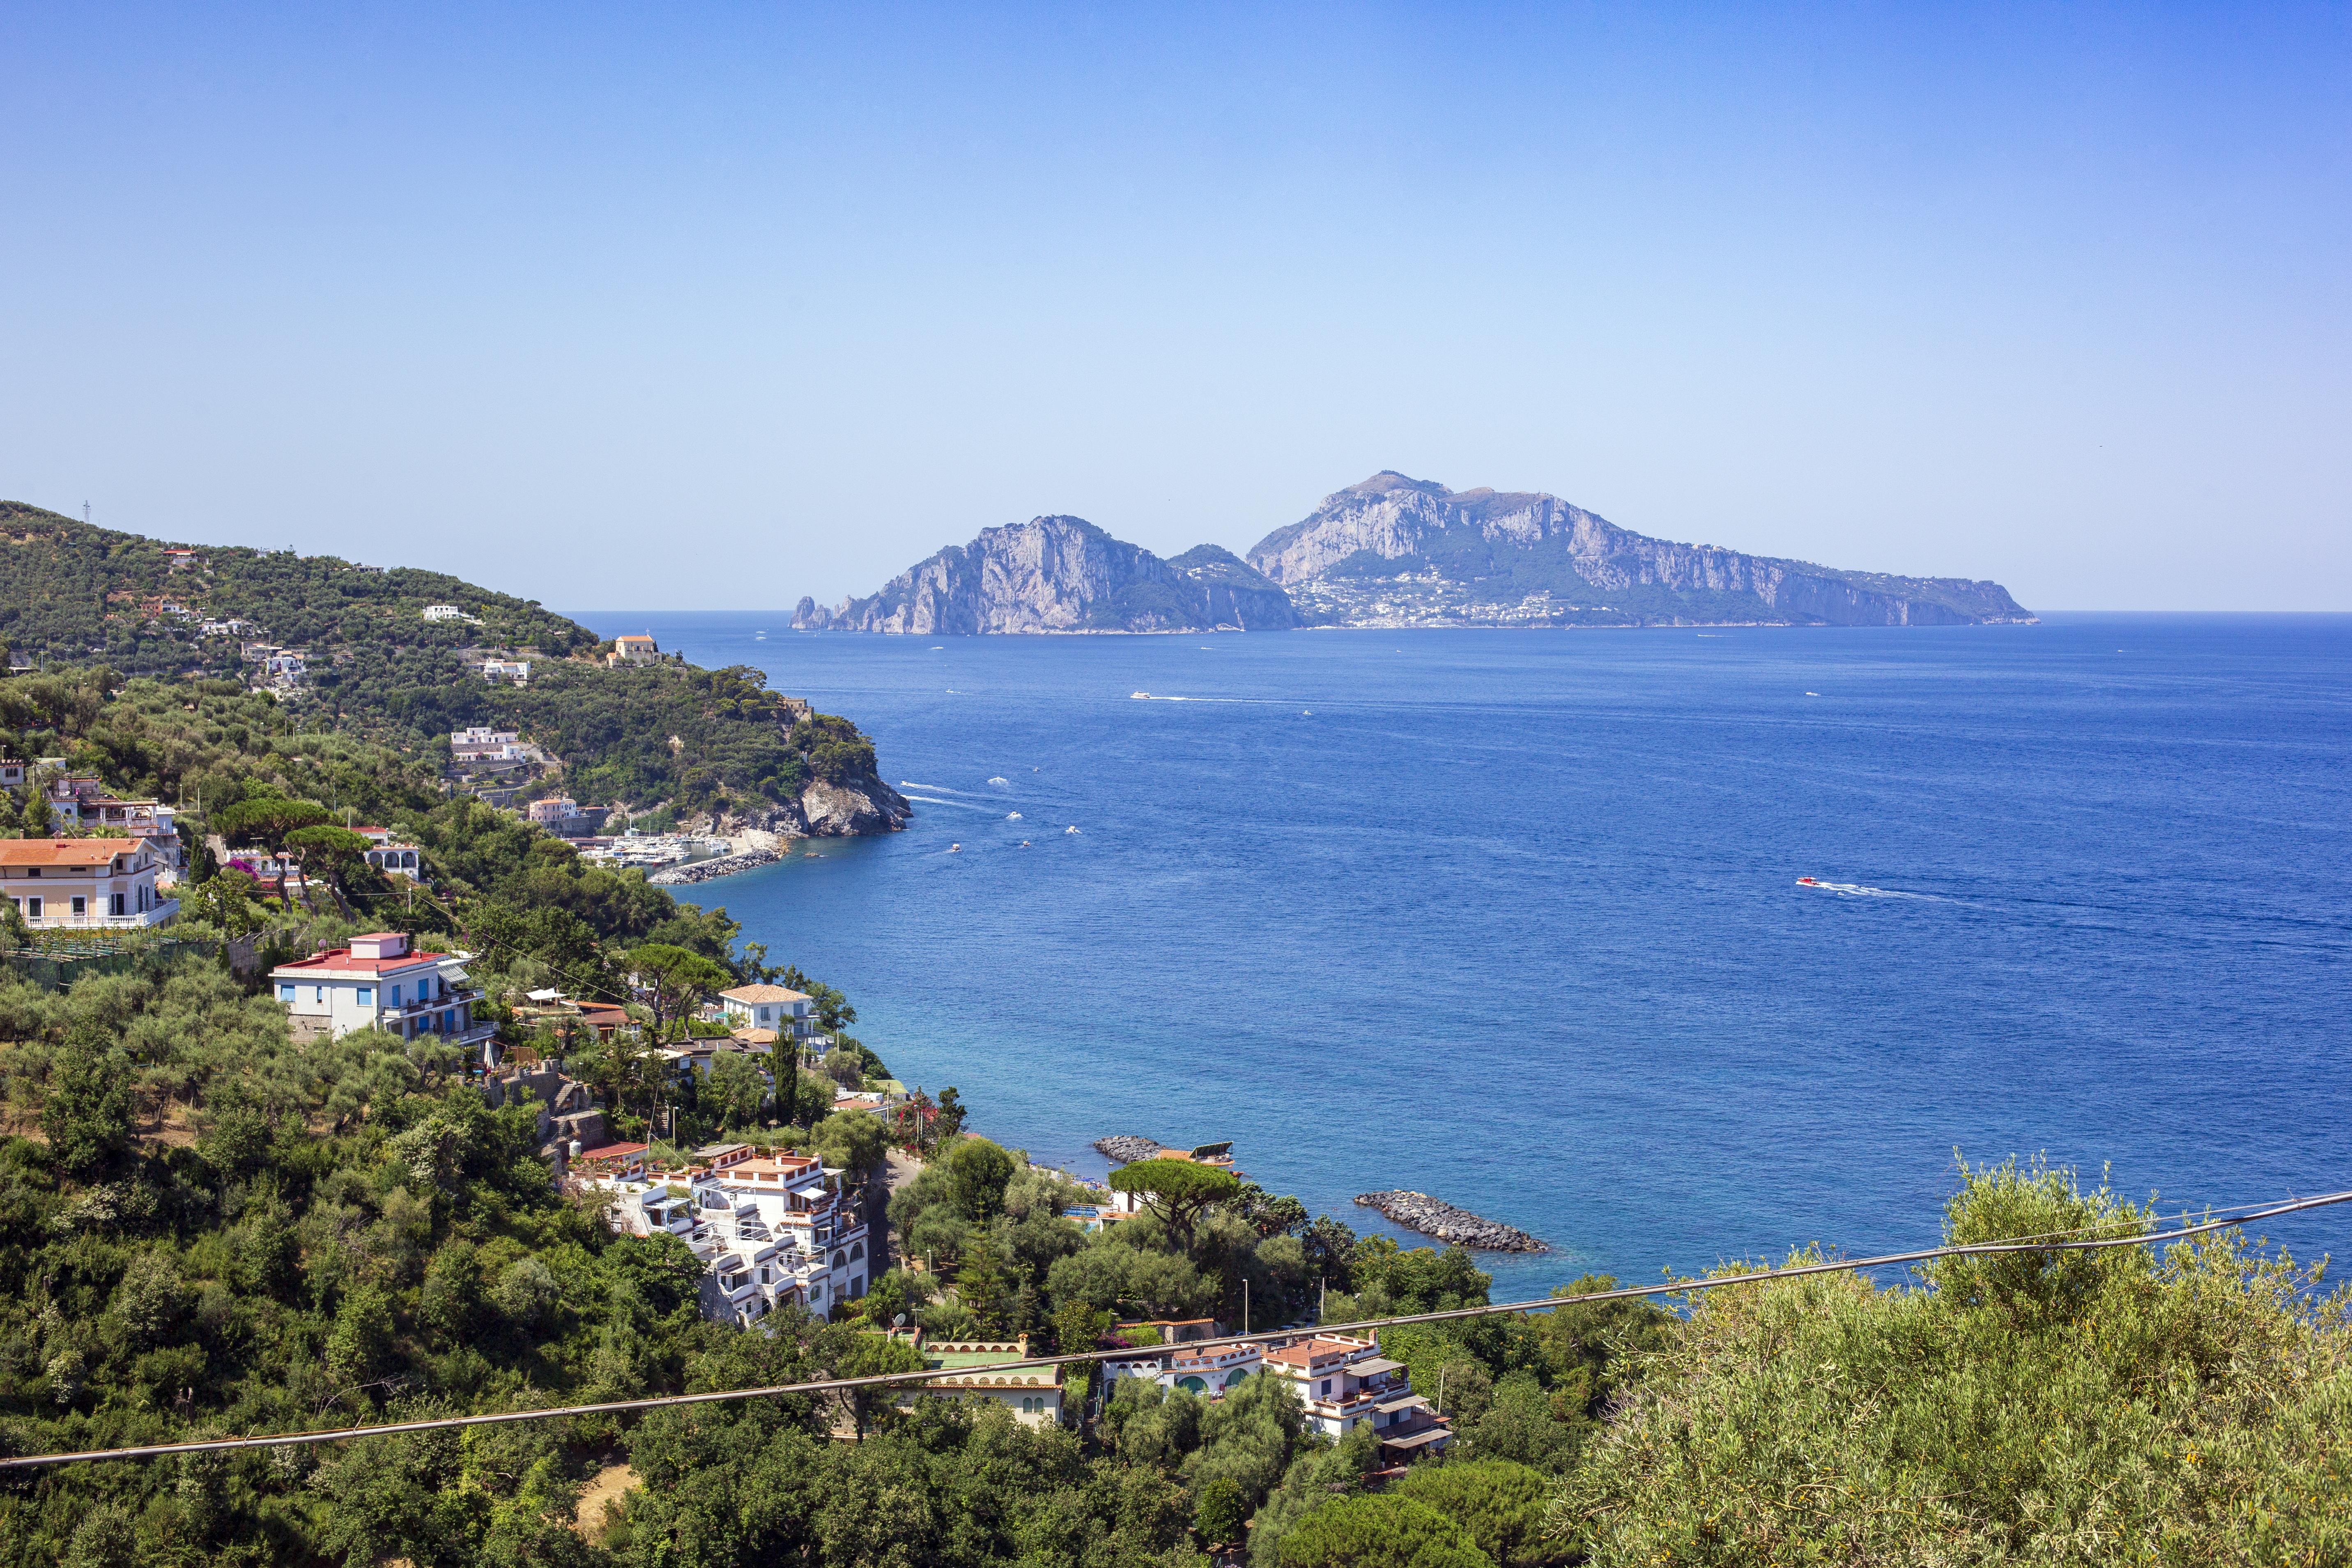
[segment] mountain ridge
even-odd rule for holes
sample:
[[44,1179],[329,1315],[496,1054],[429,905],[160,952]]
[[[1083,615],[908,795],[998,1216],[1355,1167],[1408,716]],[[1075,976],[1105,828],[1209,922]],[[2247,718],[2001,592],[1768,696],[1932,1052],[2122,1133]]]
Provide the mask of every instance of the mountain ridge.
[[1274,629],[1299,624],[1288,595],[1230,551],[1201,544],[1172,561],[1117,539],[1085,519],[1057,514],[982,531],[970,544],[947,546],[887,583],[877,594],[825,610],[803,595],[791,622],[795,629],[946,635]]
[[1305,519],[1273,530],[1243,555],[1206,543],[1166,560],[1077,517],[1056,514],[982,531],[969,544],[946,546],[867,595],[826,610],[803,595],[792,619],[795,629],[941,635],[1204,631],[1339,627],[1743,625],[1897,626],[2029,624],[2035,620],[1996,582],[1854,571],[1642,535],[1546,492],[1452,489],[1389,469],[1329,495]]
[[1307,518],[1271,531],[1245,554],[1250,564],[1290,593],[1307,619],[1321,624],[1376,626],[1781,624],[1855,626],[2015,624],[2033,619],[1998,583],[1853,571],[1642,535],[1543,491],[1465,490],[1387,470],[1332,494]]

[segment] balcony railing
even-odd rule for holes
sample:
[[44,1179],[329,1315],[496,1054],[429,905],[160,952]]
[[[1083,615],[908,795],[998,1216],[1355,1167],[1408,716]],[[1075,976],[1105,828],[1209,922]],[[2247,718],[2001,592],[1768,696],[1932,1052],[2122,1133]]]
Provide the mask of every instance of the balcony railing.
[[[128,912],[119,915],[89,910],[78,914],[71,912],[69,905],[53,911],[46,906],[42,915],[26,914],[26,925],[37,930],[63,929],[139,929],[163,924],[176,917],[179,907],[177,899],[161,900],[146,912]],[[63,900],[54,901],[63,905]]]
[[400,1018],[478,1002],[485,994],[478,989],[453,990],[439,997],[407,1001],[397,1005],[387,1004],[384,1010],[388,1016]]

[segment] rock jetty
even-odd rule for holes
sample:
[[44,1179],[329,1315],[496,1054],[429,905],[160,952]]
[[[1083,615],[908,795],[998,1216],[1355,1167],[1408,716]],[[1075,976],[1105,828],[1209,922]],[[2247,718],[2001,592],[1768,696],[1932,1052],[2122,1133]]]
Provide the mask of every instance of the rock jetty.
[[1125,1164],[1154,1157],[1164,1145],[1155,1140],[1129,1135],[1114,1135],[1097,1139],[1092,1146],[1117,1163]]
[[730,854],[709,859],[666,868],[647,876],[648,884],[667,886],[693,884],[735,874],[782,859],[777,851],[754,849]]
[[1371,1207],[1393,1222],[1453,1245],[1498,1251],[1540,1252],[1549,1250],[1548,1245],[1518,1229],[1486,1219],[1424,1194],[1402,1190],[1360,1194],[1354,1200],[1357,1205]]

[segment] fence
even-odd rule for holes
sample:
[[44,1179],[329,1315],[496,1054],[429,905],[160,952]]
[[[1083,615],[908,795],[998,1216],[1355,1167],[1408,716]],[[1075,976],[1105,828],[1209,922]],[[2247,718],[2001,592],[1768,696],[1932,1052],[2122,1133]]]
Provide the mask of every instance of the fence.
[[0,962],[18,975],[50,991],[65,991],[84,974],[136,973],[162,969],[182,956],[214,958],[222,945],[215,940],[170,937],[136,941],[116,932],[57,932],[37,934],[30,947],[0,947]]

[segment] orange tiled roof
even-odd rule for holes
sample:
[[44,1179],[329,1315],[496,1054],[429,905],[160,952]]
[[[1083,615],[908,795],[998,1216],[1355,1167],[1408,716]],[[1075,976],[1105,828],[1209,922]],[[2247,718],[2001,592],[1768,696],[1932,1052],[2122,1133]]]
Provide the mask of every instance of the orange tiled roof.
[[136,852],[144,847],[143,840],[118,838],[90,839],[31,839],[0,840],[0,866],[87,867],[107,863],[123,854]]

